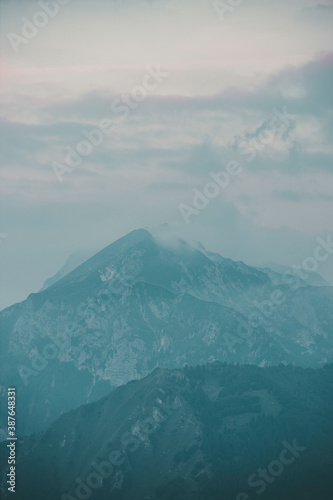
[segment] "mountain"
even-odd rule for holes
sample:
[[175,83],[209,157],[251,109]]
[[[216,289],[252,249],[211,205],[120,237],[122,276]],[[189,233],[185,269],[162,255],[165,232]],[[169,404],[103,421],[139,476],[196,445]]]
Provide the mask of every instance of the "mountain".
[[[118,388],[102,399],[62,415],[44,432],[17,441],[17,500],[75,500],[79,499],[152,500],[248,500],[259,495],[264,500],[310,500],[330,497],[333,485],[332,466],[333,426],[333,364],[320,369],[305,369],[286,366],[263,368],[248,365],[240,366],[213,363],[208,365],[172,370],[158,368],[145,378]],[[6,443],[2,443],[1,471],[3,498],[11,498],[6,489]]]
[[[62,413],[106,395],[110,390],[131,380],[145,376],[157,366],[172,368],[200,364],[216,360],[232,363],[249,363],[263,366],[282,363],[291,363],[303,366],[320,366],[332,360],[333,346],[333,287],[299,286],[293,281],[277,286],[265,272],[206,251],[203,247],[194,247],[181,240],[164,241],[151,235],[146,229],[131,232],[99,252],[65,276],[41,292],[32,294],[24,301],[1,311],[1,390],[3,396],[6,387],[17,386],[21,409],[25,416],[17,430],[20,435],[43,430]],[[6,432],[6,422],[3,422],[3,437]],[[42,400],[44,411],[39,411]]]
[[55,283],[68,274],[77,267],[91,257],[92,252],[84,251],[80,251],[82,252],[77,252],[69,256],[62,268],[53,276],[47,279],[43,285],[40,291],[42,291],[49,287]]
[[[258,267],[256,268],[263,271],[277,284],[281,284],[281,276],[287,274],[290,276],[297,276],[294,270],[290,267],[284,266],[273,262],[269,262],[266,267]],[[299,278],[303,286],[309,285],[314,286],[331,286],[329,282],[322,277],[319,273],[312,271],[306,271],[306,273],[301,273],[307,277],[304,281]]]

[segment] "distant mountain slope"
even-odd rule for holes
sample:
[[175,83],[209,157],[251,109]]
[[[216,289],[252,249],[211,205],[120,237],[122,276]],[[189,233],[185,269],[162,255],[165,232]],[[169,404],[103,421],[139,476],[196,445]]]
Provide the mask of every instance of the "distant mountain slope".
[[71,255],[66,261],[62,268],[52,277],[47,279],[43,285],[40,291],[42,291],[46,289],[55,283],[68,274],[77,267],[89,258],[92,254],[92,252],[77,252]]
[[[283,274],[287,274],[291,276],[297,276],[296,272],[292,268],[271,262],[265,266],[257,267],[257,269],[263,271],[277,284],[281,284],[282,281],[281,278]],[[312,286],[331,286],[329,282],[324,279],[319,273],[312,271],[307,271],[305,274],[307,278],[306,280],[300,280],[303,286],[311,285]]]
[[[130,233],[102,250],[45,290],[31,295],[23,302],[6,309],[0,313],[1,329],[1,388],[16,385],[20,394],[20,403],[25,415],[18,432],[24,434],[42,430],[62,413],[107,394],[110,389],[147,374],[156,366],[175,367],[217,360],[230,362],[251,363],[262,366],[281,363],[292,363],[304,366],[319,366],[333,359],[333,287],[299,287],[296,291],[286,285],[276,286],[264,272],[179,241],[163,245],[146,230],[138,230]],[[43,400],[43,412],[37,411]]]
[[[333,365],[317,370],[283,366],[266,368],[250,366],[235,366],[216,363],[209,365],[178,370],[156,369],[147,377],[118,388],[105,398],[63,415],[44,432],[18,441],[18,478],[16,500],[72,500],[77,499],[160,500],[241,500],[256,498],[258,493],[263,500],[309,500],[329,498],[333,487],[332,466],[333,426]],[[266,476],[260,476],[259,469],[266,469]],[[2,464],[1,472],[4,479],[6,470]]]

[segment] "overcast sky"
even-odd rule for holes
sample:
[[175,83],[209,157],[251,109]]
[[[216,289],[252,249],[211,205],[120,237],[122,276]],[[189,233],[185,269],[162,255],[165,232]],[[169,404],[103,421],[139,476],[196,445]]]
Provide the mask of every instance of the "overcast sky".
[[[210,0],[110,0],[77,0],[46,2],[0,0],[1,20],[1,153],[2,167],[0,245],[2,278],[1,307],[7,306],[40,289],[44,281],[58,270],[70,254],[81,249],[100,249],[133,229],[169,222],[178,234],[200,241],[210,250],[218,251],[224,256],[254,264],[272,261],[287,265],[299,265],[312,254],[319,236],[326,238],[332,231],[333,183],[332,29],[333,23],[333,2],[309,0],[245,0],[224,13]],[[194,188],[202,192],[214,173],[222,172],[231,160],[238,161],[239,171],[203,209],[195,209],[186,224],[179,206],[193,207]],[[85,154],[78,144],[101,123],[109,125]],[[333,283],[333,257],[318,267],[318,272]],[[69,152],[80,148],[76,168],[65,159]],[[272,131],[271,122],[282,111],[289,116]],[[66,166],[65,172],[53,167],[61,164]]]

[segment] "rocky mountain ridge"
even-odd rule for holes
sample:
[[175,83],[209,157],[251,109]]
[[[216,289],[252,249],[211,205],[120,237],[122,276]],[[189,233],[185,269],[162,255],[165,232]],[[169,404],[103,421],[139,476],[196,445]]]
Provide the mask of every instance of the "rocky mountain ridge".
[[[99,398],[117,386],[149,374],[157,365],[170,368],[200,364],[216,360],[231,363],[250,363],[262,366],[283,363],[291,363],[303,366],[320,366],[332,360],[333,346],[333,287],[292,286],[288,284],[276,285],[266,273],[259,270],[192,246],[180,240],[162,243],[145,230],[135,230],[99,252],[48,288],[1,312],[1,382],[2,392],[8,386],[17,386],[26,417],[18,431],[22,434],[39,431],[48,425],[63,412]],[[37,411],[41,400],[45,406],[42,413]]]

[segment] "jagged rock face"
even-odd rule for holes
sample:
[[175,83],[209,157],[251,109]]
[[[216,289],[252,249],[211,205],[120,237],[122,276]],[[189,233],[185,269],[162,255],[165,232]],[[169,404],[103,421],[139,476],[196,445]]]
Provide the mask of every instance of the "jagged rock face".
[[9,386],[17,386],[21,408],[25,415],[17,429],[20,434],[40,431],[62,413],[107,394],[112,388],[146,375],[156,366],[174,367],[197,364],[215,360],[263,365],[283,363],[293,363],[304,366],[318,366],[332,359],[333,292],[331,287],[319,287],[301,286],[294,290],[288,285],[275,285],[265,272],[191,246],[183,242],[167,246],[157,242],[146,229],[130,233],[95,255],[59,281],[43,291],[29,296],[27,300],[1,311],[1,359],[2,363],[1,382],[2,392]]
[[[333,365],[316,370],[287,366],[260,368],[248,365],[238,366],[214,363],[208,365],[172,370],[159,368],[143,379],[129,383],[96,402],[81,407],[63,415],[44,432],[18,440],[17,446],[17,468],[20,480],[15,494],[18,500],[56,500],[103,499],[134,500],[151,499],[208,500],[255,498],[260,482],[247,483],[247,479],[260,468],[266,468],[269,463],[276,464],[261,496],[265,500],[329,498],[332,487],[332,456],[333,432],[331,422],[333,403]],[[288,450],[282,474],[274,474],[279,457],[286,445]],[[0,468],[4,498],[11,498],[5,486],[5,462],[3,458]],[[4,453],[5,443],[1,443],[0,451]],[[292,456],[291,447],[298,449]]]

